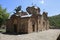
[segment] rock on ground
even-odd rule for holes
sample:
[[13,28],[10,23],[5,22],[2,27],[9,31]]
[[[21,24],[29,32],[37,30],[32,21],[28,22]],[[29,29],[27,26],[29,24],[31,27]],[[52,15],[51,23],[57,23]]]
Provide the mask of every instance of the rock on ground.
[[60,33],[60,29],[48,29],[50,30],[46,30],[41,32],[36,32],[28,34],[18,35],[11,35],[1,34],[0,32],[0,40],[56,40]]

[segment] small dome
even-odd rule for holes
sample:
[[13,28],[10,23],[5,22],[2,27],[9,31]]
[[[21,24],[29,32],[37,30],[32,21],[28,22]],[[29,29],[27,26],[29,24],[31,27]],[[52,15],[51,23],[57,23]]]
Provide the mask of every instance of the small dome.
[[39,8],[35,6],[34,8],[37,9]]
[[27,7],[26,10],[29,14],[33,14],[33,11],[36,12],[40,13],[40,8],[35,6],[31,6],[33,7]]
[[33,7],[39,11],[37,12],[40,12],[40,8],[36,6]]

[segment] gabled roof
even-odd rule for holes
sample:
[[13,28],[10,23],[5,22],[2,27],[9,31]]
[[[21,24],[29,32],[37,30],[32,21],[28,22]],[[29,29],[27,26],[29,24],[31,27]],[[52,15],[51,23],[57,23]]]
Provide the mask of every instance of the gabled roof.
[[26,17],[31,17],[33,15],[28,13],[29,12],[18,12],[20,13],[15,13],[14,15],[22,17],[20,18]]

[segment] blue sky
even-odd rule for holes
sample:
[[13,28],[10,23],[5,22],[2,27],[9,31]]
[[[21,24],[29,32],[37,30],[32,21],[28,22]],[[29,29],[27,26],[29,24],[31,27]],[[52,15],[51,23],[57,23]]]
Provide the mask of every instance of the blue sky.
[[36,6],[40,7],[41,11],[41,13],[44,11],[48,12],[48,16],[51,16],[60,14],[60,0],[0,0],[0,6],[1,4],[3,8],[7,8],[7,11],[11,13],[12,14],[13,13],[15,8],[20,5],[22,6],[22,10],[27,11],[25,10],[27,6],[32,6],[32,4]]

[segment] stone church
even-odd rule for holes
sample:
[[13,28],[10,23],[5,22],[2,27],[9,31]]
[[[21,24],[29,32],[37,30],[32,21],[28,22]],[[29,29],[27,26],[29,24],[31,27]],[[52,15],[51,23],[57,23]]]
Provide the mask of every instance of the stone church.
[[47,14],[49,14],[47,12],[43,12],[41,16],[40,9],[39,7],[31,6],[30,8],[30,6],[26,8],[26,12],[19,10],[21,11],[17,11],[12,15],[11,16],[9,20],[8,18],[8,21],[6,23],[6,32],[13,33],[28,33],[37,32],[49,29],[49,23]]

